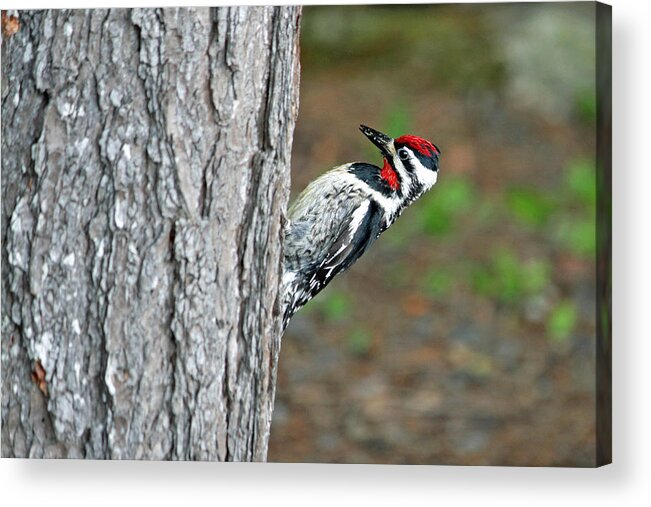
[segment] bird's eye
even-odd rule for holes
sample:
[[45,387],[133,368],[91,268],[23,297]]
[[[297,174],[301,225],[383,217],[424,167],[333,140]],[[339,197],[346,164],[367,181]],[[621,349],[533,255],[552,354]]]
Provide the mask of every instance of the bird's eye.
[[407,149],[403,148],[402,148],[398,150],[398,152],[399,158],[402,160],[407,160],[409,157],[409,153]]

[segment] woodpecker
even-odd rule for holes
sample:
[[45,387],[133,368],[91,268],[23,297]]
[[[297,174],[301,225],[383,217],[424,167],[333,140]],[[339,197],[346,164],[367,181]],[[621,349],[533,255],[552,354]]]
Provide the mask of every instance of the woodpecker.
[[404,135],[395,139],[364,125],[360,125],[361,132],[379,149],[383,159],[382,167],[363,162],[354,162],[335,167],[309,184],[288,211],[288,222],[285,228],[283,290],[283,329],[287,327],[292,316],[328,284],[338,274],[349,268],[400,215],[402,211],[436,183],[439,169],[440,150],[430,142],[414,135]]

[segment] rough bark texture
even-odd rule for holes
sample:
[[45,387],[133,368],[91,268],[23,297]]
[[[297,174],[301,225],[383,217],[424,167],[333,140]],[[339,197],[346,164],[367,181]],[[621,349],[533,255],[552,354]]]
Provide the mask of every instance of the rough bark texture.
[[280,340],[279,287],[282,223],[289,190],[289,163],[298,92],[298,7],[254,7],[250,8],[97,10],[19,12],[19,31],[4,36],[2,48],[2,456],[160,459],[265,460],[270,427]]

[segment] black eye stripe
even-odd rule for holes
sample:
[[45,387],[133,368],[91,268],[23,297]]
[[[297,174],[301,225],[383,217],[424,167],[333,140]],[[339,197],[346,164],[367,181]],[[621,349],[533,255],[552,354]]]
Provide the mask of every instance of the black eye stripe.
[[432,170],[438,170],[438,157],[427,157],[417,153],[416,155],[418,158],[421,164],[426,168]]
[[406,159],[401,159],[401,161],[406,170],[410,171],[408,172],[413,172],[414,168],[415,170],[411,157],[407,157]]

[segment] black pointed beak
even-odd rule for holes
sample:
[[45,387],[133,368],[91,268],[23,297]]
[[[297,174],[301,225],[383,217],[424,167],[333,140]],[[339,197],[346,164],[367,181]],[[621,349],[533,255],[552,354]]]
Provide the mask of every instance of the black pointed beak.
[[384,156],[388,156],[391,154],[389,148],[394,139],[376,130],[364,125],[360,125],[360,130],[373,144],[379,148],[381,152]]

